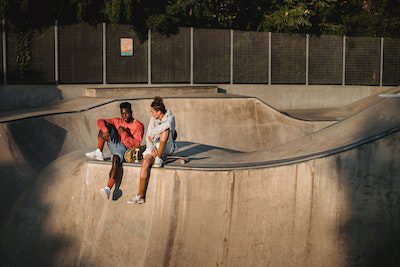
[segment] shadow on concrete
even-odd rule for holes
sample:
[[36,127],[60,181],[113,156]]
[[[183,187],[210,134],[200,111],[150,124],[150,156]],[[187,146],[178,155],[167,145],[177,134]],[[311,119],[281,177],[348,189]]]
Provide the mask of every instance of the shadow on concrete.
[[[75,230],[74,226],[68,229],[59,229],[54,222],[58,220],[70,220],[68,217],[61,218],[55,214],[54,205],[60,204],[65,207],[60,212],[67,212],[68,209],[74,209],[74,205],[73,198],[63,198],[63,192],[71,196],[71,188],[59,188],[63,190],[55,192],[50,191],[60,182],[59,178],[71,175],[70,179],[74,179],[85,171],[85,163],[82,159],[79,152],[75,152],[75,157],[66,162],[64,158],[58,159],[41,171],[41,173],[29,184],[16,202],[7,219],[0,229],[1,240],[0,241],[0,266],[54,266],[65,265],[64,259],[69,257],[68,251],[76,245],[76,241],[72,238],[71,233]],[[74,253],[74,265],[88,266],[86,262]],[[67,164],[69,168],[61,168]],[[52,195],[54,198],[48,197]]]
[[37,118],[33,119],[16,121],[7,124],[8,132],[6,138],[2,140],[5,144],[9,153],[7,161],[11,164],[1,166],[0,173],[0,178],[6,189],[0,196],[1,209],[0,210],[1,217],[0,224],[4,221],[11,207],[21,193],[32,180],[50,163],[58,157],[67,134],[66,130],[58,126],[47,121],[43,118]]
[[224,148],[213,146],[186,141],[179,141],[181,142],[176,142],[178,149],[176,152],[174,152],[173,156],[179,157],[183,157],[192,158],[192,157],[209,151],[219,149],[217,150],[229,153],[241,153],[240,151]]
[[[35,197],[27,197],[22,199],[30,199],[29,203],[25,203],[22,205],[17,205],[18,209],[14,210],[12,218],[8,218],[7,223],[0,230],[2,238],[0,242],[0,266],[53,266],[57,259],[57,255],[63,248],[73,245],[72,239],[68,238],[68,233],[55,235],[51,233],[50,229],[46,229],[46,220],[52,210],[46,204],[45,206],[40,198],[42,190],[32,187],[25,192]],[[14,224],[18,225],[23,227],[15,227]],[[42,248],[46,248],[44,252]]]
[[[339,234],[343,241],[347,255],[347,263],[351,266],[398,266],[400,262],[400,138],[400,132],[395,132],[378,140],[337,155],[336,160],[337,181],[333,182],[339,184],[339,191],[345,192],[347,200],[347,208],[339,211]],[[359,136],[364,136],[367,127],[361,127]]]
[[62,92],[56,85],[51,85],[47,84],[45,85],[14,85],[0,86],[0,112],[5,111],[9,111],[13,113],[18,113],[19,110],[25,110],[35,108],[43,107],[54,103],[63,99]]
[[122,165],[117,174],[115,186],[113,193],[112,198],[113,201],[117,201],[121,196],[122,198],[123,192],[120,188],[122,181],[123,176],[124,172],[123,167]]
[[224,89],[218,87],[217,92],[220,93],[226,93],[228,92]]

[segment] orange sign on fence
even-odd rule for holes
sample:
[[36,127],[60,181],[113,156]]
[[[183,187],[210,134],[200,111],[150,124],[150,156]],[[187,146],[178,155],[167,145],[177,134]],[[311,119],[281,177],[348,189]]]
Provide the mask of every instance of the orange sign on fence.
[[131,38],[121,38],[120,40],[121,52],[121,56],[132,56],[133,54],[133,39]]

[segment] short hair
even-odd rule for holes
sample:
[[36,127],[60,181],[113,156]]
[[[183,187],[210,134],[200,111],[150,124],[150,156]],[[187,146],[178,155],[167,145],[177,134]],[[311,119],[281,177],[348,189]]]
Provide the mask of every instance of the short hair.
[[131,104],[128,102],[124,102],[122,103],[121,103],[119,107],[121,108],[119,109],[127,109],[131,110]]
[[160,111],[164,114],[166,113],[166,109],[162,98],[158,96],[156,96],[151,104],[151,106],[154,110],[159,111]]

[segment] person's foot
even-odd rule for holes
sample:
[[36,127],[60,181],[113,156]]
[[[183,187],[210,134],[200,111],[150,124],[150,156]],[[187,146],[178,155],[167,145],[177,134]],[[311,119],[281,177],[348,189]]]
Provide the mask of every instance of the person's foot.
[[141,195],[137,194],[134,198],[127,201],[128,204],[141,204],[145,202],[144,198]]
[[102,198],[109,199],[111,192],[110,188],[106,186],[107,187],[105,187],[100,190],[100,194],[104,197]]
[[155,157],[155,161],[153,165],[153,166],[157,168],[162,167],[163,167],[163,161],[160,157],[156,156],[158,157]]
[[102,151],[99,149],[97,149],[91,152],[85,153],[85,155],[87,158],[96,160],[103,161],[104,159]]

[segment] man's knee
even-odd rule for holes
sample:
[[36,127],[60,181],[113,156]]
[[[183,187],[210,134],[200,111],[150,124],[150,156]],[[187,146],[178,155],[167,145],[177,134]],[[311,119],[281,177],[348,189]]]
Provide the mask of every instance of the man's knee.
[[113,155],[113,165],[120,165],[121,163],[120,157],[117,155]]

